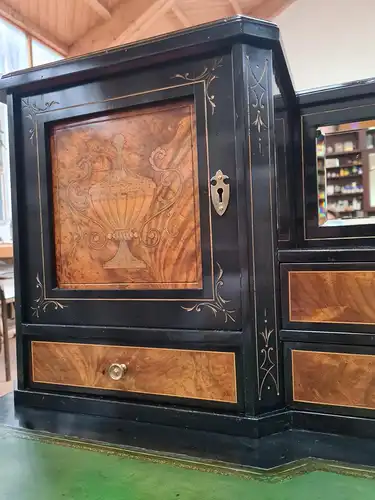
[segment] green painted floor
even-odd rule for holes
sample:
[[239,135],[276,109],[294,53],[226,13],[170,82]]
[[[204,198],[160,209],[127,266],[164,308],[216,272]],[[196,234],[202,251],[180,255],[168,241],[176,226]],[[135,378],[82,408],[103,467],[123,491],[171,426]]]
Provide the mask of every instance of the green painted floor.
[[336,500],[375,500],[375,471],[370,469],[356,469],[338,464],[312,460],[297,462],[286,467],[265,473],[255,470],[240,470],[218,465],[163,457],[109,446],[102,446],[80,441],[0,427],[0,500],[27,500],[186,500]]

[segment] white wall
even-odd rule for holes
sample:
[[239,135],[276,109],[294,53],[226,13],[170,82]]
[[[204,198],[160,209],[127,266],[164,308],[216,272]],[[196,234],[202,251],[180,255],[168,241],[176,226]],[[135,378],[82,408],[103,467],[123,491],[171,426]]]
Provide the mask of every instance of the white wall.
[[293,78],[295,89],[299,90],[336,84],[361,79],[375,77],[375,0],[296,0],[293,4],[273,20],[279,26],[284,47]]

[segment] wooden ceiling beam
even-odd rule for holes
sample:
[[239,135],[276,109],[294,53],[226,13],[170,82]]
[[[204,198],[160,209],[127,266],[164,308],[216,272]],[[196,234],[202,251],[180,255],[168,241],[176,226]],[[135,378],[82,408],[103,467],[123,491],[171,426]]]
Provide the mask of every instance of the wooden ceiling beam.
[[191,26],[192,24],[185,14],[180,8],[178,5],[174,4],[171,9],[173,13],[181,23],[183,27],[185,27],[186,28]]
[[106,20],[110,20],[112,16],[109,10],[98,0],[82,0],[93,10],[101,17]]
[[65,56],[68,54],[68,46],[59,40],[53,35],[44,29],[35,24],[26,17],[2,0],[0,0],[0,16],[22,29],[28,32],[28,33],[58,52]]
[[100,23],[90,29],[81,37],[72,44],[69,49],[69,56],[76,56],[90,52],[104,49],[112,46],[115,40],[143,14],[150,6],[152,0],[126,0],[119,3],[112,11],[112,16],[110,20]]
[[[178,0],[121,0],[112,11],[112,18],[100,23],[92,28],[69,47],[69,56],[76,56],[90,52],[104,49],[139,39],[143,36],[149,36],[154,33],[158,33],[158,22],[165,30],[169,27],[174,30],[179,28],[178,21],[185,28],[197,23],[198,19],[193,23],[187,14],[178,4]],[[271,18],[289,5],[294,0],[246,0],[241,5],[241,0],[227,0],[222,16],[228,11],[229,5],[238,14],[242,13],[256,17]],[[201,10],[213,15],[203,18],[199,22],[206,22],[214,19],[218,12],[212,13],[209,8]],[[173,14],[173,18],[165,17],[166,12]],[[201,0],[207,4],[209,4],[208,0]],[[238,9],[243,5],[242,11]]]
[[133,41],[135,36],[139,33],[144,31],[154,22],[161,16],[171,9],[174,3],[174,0],[158,0],[153,2],[149,8],[134,22],[115,39],[111,46],[114,46]]
[[233,9],[235,14],[243,14],[242,9],[238,1],[239,0],[229,0],[229,2],[231,5]]

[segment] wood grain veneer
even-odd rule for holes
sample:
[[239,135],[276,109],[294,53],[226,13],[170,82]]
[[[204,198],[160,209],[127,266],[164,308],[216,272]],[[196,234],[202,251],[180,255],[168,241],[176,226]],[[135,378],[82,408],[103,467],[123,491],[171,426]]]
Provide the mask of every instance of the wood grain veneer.
[[193,100],[185,100],[160,106],[151,106],[56,126],[51,134],[51,146],[57,282],[59,287],[73,289],[202,289],[202,283],[196,133]]
[[375,355],[323,352],[292,350],[292,375],[293,401],[326,405],[352,407],[375,409]]
[[11,244],[0,244],[0,259],[12,259],[13,257],[13,245]]
[[[233,403],[237,402],[236,386],[235,353],[223,352],[115,346],[87,344],[33,341],[31,345],[32,361],[32,378],[34,382],[142,393],[200,399]],[[107,373],[108,367],[113,363],[125,363],[128,369],[124,377],[118,381],[112,380]]]
[[375,292],[375,271],[342,271],[289,271],[288,275],[289,281],[289,320],[293,322],[327,323],[375,324],[375,304],[374,300]]

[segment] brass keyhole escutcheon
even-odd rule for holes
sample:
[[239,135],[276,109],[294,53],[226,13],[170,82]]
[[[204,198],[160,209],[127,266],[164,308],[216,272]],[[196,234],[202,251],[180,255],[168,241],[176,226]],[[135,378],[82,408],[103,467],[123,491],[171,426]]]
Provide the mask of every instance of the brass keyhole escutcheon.
[[111,379],[116,381],[122,379],[125,374],[127,370],[127,365],[125,364],[114,363],[109,366],[108,370],[108,374]]
[[219,216],[222,216],[225,212],[229,204],[230,194],[229,177],[220,170],[218,170],[215,175],[211,178],[210,182],[211,186],[211,199],[214,207]]

